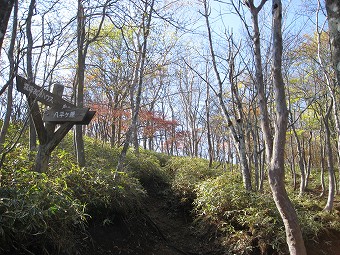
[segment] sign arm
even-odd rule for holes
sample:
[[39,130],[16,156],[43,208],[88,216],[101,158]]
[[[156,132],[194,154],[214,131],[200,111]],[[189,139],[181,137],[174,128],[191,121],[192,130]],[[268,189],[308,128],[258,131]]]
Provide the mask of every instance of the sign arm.
[[66,135],[73,126],[75,124],[73,123],[68,122],[61,125],[60,126],[54,134],[52,138],[50,140],[47,145],[47,148],[51,153],[55,148],[61,141]]

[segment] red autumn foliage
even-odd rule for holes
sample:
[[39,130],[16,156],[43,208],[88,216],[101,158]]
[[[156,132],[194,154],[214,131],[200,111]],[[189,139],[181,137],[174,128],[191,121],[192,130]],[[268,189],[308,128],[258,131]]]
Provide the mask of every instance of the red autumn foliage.
[[[91,123],[94,125],[96,124],[98,125],[106,123],[107,124],[116,124],[120,123],[120,124],[125,132],[130,124],[131,116],[131,110],[127,109],[118,108],[120,109],[113,109],[108,103],[102,102],[104,103],[90,103],[90,108],[97,112]],[[170,120],[166,119],[164,115],[160,112],[144,110],[140,110],[139,115],[139,120],[141,132],[144,137],[152,137],[158,132],[163,132],[165,131],[170,132],[174,130],[178,126],[178,122],[175,120]]]

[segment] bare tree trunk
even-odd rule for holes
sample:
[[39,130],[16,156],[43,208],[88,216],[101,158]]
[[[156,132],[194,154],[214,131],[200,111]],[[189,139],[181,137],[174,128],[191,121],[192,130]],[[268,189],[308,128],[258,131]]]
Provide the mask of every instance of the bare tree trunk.
[[211,169],[213,161],[214,157],[213,147],[212,142],[212,138],[210,122],[210,99],[209,86],[207,85],[206,103],[206,116],[207,134],[208,146],[209,162],[209,166]]
[[263,75],[262,60],[261,49],[260,32],[258,20],[258,14],[261,10],[267,0],[262,0],[258,7],[255,7],[253,0],[248,1],[250,12],[251,10],[251,15],[253,23],[253,40],[255,63],[255,76],[256,82],[255,80],[256,88],[258,93],[257,95],[258,103],[260,110],[261,127],[263,132],[264,139],[265,141],[267,162],[269,162],[271,158],[272,148],[273,144],[271,131],[268,110],[267,105],[267,101],[265,89],[265,85]]
[[310,134],[308,140],[308,154],[305,166],[306,171],[305,184],[305,189],[307,189],[311,172],[311,168],[312,146],[312,141],[313,135],[311,130],[309,133]]
[[329,176],[328,175],[329,181],[329,187],[328,197],[326,205],[324,209],[324,211],[331,212],[333,208],[334,199],[335,191],[335,180],[334,169],[333,154],[331,142],[331,134],[329,124],[329,120],[330,114],[332,107],[333,102],[331,99],[331,103],[328,107],[326,115],[323,118],[323,120],[325,128],[325,146],[327,161],[328,170]]
[[[84,51],[85,45],[85,15],[83,3],[82,4],[83,0],[78,0],[78,10],[77,19],[78,23],[77,32],[78,57],[77,80],[77,84],[76,103],[77,107],[81,108],[83,107],[84,95],[85,70],[85,64],[86,52]],[[78,165],[81,167],[85,166],[85,158],[84,143],[82,131],[82,125],[75,125],[75,140],[76,154]]]
[[291,255],[307,255],[303,239],[296,212],[289,198],[285,188],[284,179],[284,151],[288,118],[284,85],[281,68],[282,66],[282,4],[280,0],[272,0],[273,26],[273,81],[276,106],[276,119],[275,132],[273,146],[273,151],[269,171],[269,181],[275,203],[278,209],[285,226],[287,244]]
[[337,0],[326,0],[326,8],[328,17],[329,31],[331,43],[332,53],[332,57],[333,65],[336,75],[336,79],[339,87],[340,83],[340,32],[339,28],[340,20],[340,2]]
[[255,188],[256,190],[260,190],[260,178],[259,161],[258,141],[257,127],[255,126],[252,130],[251,128],[251,132],[253,139],[253,155],[254,163],[255,181]]
[[324,142],[321,137],[321,131],[320,133],[320,147],[321,167],[320,177],[321,189],[320,197],[323,197],[325,194],[325,181],[324,177],[325,167],[325,159],[324,161],[325,155],[325,147],[323,146],[323,142]]
[[[328,17],[329,31],[331,44],[332,56],[332,60],[333,66],[336,76],[336,82],[334,90],[339,91],[340,81],[340,31],[339,27],[340,21],[340,2],[337,0],[326,0],[326,9]],[[334,99],[334,114],[338,137],[337,151],[338,157],[338,164],[340,164],[340,122],[338,114],[338,106],[335,96]],[[338,172],[339,170],[338,176],[339,174],[338,192],[339,194],[340,180],[340,166]]]
[[[140,60],[140,64],[136,68],[135,79],[138,83],[137,92],[136,96],[136,100],[133,111],[132,120],[129,128],[126,135],[126,139],[118,161],[117,171],[122,171],[124,164],[126,156],[127,151],[133,135],[137,136],[136,135],[139,116],[140,105],[141,101],[141,97],[143,81],[145,64],[147,49],[147,43],[150,31],[151,22],[152,16],[154,9],[154,0],[152,0],[150,4],[145,0],[144,7],[144,12],[142,18],[141,28],[143,35],[143,42],[141,46],[139,43],[138,49],[139,47],[138,58]],[[139,152],[138,145],[135,140],[135,153],[138,154]]]
[[273,88],[275,96],[276,112],[275,131],[274,140],[272,140],[268,114],[267,104],[265,95],[264,84],[261,80],[262,68],[261,64],[260,43],[260,33],[258,27],[258,14],[267,0],[262,0],[256,8],[253,0],[245,1],[251,12],[254,28],[254,48],[256,72],[256,77],[258,95],[258,99],[261,117],[261,125],[266,146],[267,160],[269,167],[268,173],[269,181],[275,203],[281,216],[285,227],[287,244],[291,255],[306,255],[306,251],[296,212],[289,198],[285,188],[284,179],[284,150],[286,139],[286,134],[288,118],[284,84],[282,74],[282,4],[280,0],[273,0],[272,3],[273,26],[272,30],[273,40],[273,50],[272,54],[273,58]]
[[273,42],[273,62],[272,66],[273,70],[273,87],[275,98],[275,106],[276,118],[274,126],[275,128],[274,140],[272,137],[269,122],[267,105],[264,87],[264,83],[261,83],[260,75],[262,72],[261,61],[261,57],[258,46],[260,46],[260,34],[257,23],[257,15],[267,0],[262,0],[258,7],[254,7],[254,0],[250,0],[245,2],[251,11],[254,28],[254,48],[256,68],[258,99],[261,117],[261,125],[266,146],[267,160],[269,167],[268,173],[269,181],[275,203],[283,221],[285,227],[287,244],[291,255],[307,255],[300,227],[298,221],[298,217],[285,189],[284,176],[284,151],[286,139],[286,134],[288,118],[288,112],[286,102],[285,91],[281,67],[282,69],[282,4],[280,0],[272,0],[273,28],[272,27]]
[[1,51],[3,42],[6,32],[8,23],[13,7],[15,0],[0,0],[0,57],[1,55]]
[[13,22],[11,40],[8,55],[10,66],[10,73],[8,82],[7,99],[7,103],[5,116],[3,122],[3,124],[1,128],[0,137],[0,152],[2,152],[5,140],[9,126],[10,122],[10,118],[12,113],[13,97],[13,79],[16,71],[15,70],[14,53],[14,49],[17,31],[17,27],[18,19],[17,21],[18,7],[18,1],[14,0],[15,3],[14,6]]
[[306,178],[305,170],[304,157],[304,149],[302,148],[300,140],[297,133],[294,125],[292,125],[292,129],[294,134],[297,146],[298,160],[301,175],[300,178],[300,184],[299,195],[302,196],[305,191],[306,183],[305,184]]
[[[240,165],[243,181],[244,186],[247,191],[252,190],[250,171],[248,163],[248,160],[246,152],[246,147],[244,131],[242,127],[242,119],[238,119],[235,125],[232,121],[228,110],[224,102],[223,97],[223,82],[220,76],[217,66],[217,62],[212,40],[212,36],[211,29],[209,21],[209,13],[207,1],[206,0],[203,2],[204,6],[204,15],[207,29],[208,33],[209,45],[212,63],[217,80],[219,88],[218,92],[214,90],[214,91],[218,98],[220,106],[226,119],[229,128],[232,134],[234,140],[237,146],[238,153],[240,160]],[[230,70],[230,75],[232,75],[232,70]],[[228,64],[233,64],[232,62]],[[229,78],[229,80],[233,78]]]
[[291,154],[291,168],[290,166],[292,173],[293,183],[293,187],[294,191],[296,190],[297,186],[296,176],[295,165],[295,159],[293,143],[293,136],[290,136],[290,140]]
[[[36,2],[35,0],[31,0],[29,7],[28,14],[26,22],[27,47],[27,77],[29,82],[34,82],[33,70],[32,57],[33,41],[31,28],[33,13],[35,8]],[[30,151],[32,151],[36,150],[37,144],[37,136],[33,120],[30,116],[29,133],[29,145]]]
[[[85,76],[85,63],[88,49],[89,45],[97,39],[100,33],[106,14],[107,0],[103,5],[102,17],[97,30],[94,33],[93,37],[89,39],[89,33],[93,33],[93,31],[89,31],[86,35],[86,30],[85,26],[86,20],[85,12],[83,4],[84,0],[78,0],[77,26],[77,35],[78,57],[77,61],[78,65],[77,72],[77,78],[76,83],[77,87],[76,92],[76,103],[77,107],[82,108],[84,105],[84,98]],[[85,155],[83,135],[83,129],[81,125],[76,125],[75,130],[75,142],[77,161],[80,167],[85,166]]]

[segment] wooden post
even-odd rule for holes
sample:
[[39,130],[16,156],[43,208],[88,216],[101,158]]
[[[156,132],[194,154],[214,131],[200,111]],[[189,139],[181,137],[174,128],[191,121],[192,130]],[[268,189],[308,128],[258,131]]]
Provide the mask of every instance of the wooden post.
[[[44,141],[40,141],[40,143],[37,154],[35,164],[35,171],[40,172],[46,172],[48,168],[48,166],[53,149],[50,148],[50,143],[54,135],[56,124],[52,122],[46,122],[45,127],[45,137]],[[55,83],[53,87],[53,89],[52,93],[61,97],[63,93],[64,89],[63,85],[59,83]],[[51,107],[53,109],[57,107]]]
[[[20,76],[16,76],[17,86],[17,90],[27,96],[31,116],[33,120],[36,131],[38,135],[39,143],[38,153],[35,162],[35,171],[40,172],[46,172],[49,164],[51,153],[74,125],[87,125],[91,121],[95,114],[95,111],[89,111],[89,108],[78,108],[73,104],[68,102],[62,98],[64,87],[58,83],[54,84],[53,93],[50,92]],[[38,105],[38,101],[50,107],[50,109],[46,112],[43,118]],[[56,130],[56,124],[60,124],[58,128]]]

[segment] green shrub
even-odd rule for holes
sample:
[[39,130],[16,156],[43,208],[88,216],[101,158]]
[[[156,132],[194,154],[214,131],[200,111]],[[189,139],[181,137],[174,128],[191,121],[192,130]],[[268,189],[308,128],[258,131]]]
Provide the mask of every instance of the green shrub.
[[322,210],[324,206],[324,201],[314,194],[310,193],[311,194],[305,194],[302,196],[292,196],[292,202],[294,203],[298,216],[303,235],[305,240],[309,240],[318,241],[318,238],[325,233],[333,231],[337,231],[340,232],[340,214],[335,212],[331,213],[326,212]]
[[126,170],[129,174],[138,179],[143,186],[144,187],[151,192],[156,192],[163,189],[169,182],[169,177],[162,167],[160,166],[158,158],[151,154],[147,152],[141,152],[140,156],[136,156],[130,151],[127,156],[127,160]]
[[239,177],[232,173],[226,173],[218,177],[209,179],[199,184],[196,189],[197,193],[197,197],[194,202],[197,219],[196,221],[201,230],[214,228],[218,234],[220,242],[231,254],[251,254],[256,251],[263,253],[273,249],[279,251],[284,249],[283,245],[285,242],[285,234],[281,221],[271,197],[270,194],[263,194],[246,192]]
[[165,167],[170,159],[171,159],[171,156],[168,155],[164,153],[154,152],[156,151],[152,151],[146,150],[148,151],[144,151],[144,154],[146,154],[150,156],[152,156],[157,159],[159,164],[161,167]]
[[98,151],[98,158],[92,160],[100,163],[84,168],[79,168],[70,153],[59,148],[53,152],[48,173],[40,174],[32,171],[34,160],[28,160],[28,152],[25,146],[19,146],[9,154],[1,171],[0,208],[0,254],[25,254],[29,253],[38,254],[85,254],[91,239],[86,229],[89,219],[105,223],[111,222],[115,216],[127,217],[139,211],[141,207],[141,202],[145,195],[145,191],[138,180],[126,173],[118,173],[119,178],[115,178],[114,171],[107,168]]
[[221,174],[221,170],[214,168],[210,168],[207,160],[199,158],[177,157],[172,157],[166,166],[166,170],[169,175],[172,179],[172,188],[174,191],[180,198],[184,202],[191,203],[196,197],[196,193],[195,189],[196,185],[205,180],[212,177],[217,176]]
[[75,254],[75,252],[81,252],[81,247],[85,248],[85,245],[79,246],[84,238],[88,237],[86,230],[86,224],[88,216],[85,212],[85,205],[72,196],[72,191],[67,188],[63,183],[53,179],[49,179],[47,175],[26,171],[2,171],[2,186],[0,190],[0,252],[2,254],[18,254],[30,252],[42,254],[47,254],[53,251],[58,251],[68,254]]
[[[194,210],[196,214],[196,223],[203,234],[208,235],[214,233],[218,233],[219,242],[225,247],[230,254],[252,254],[256,253],[263,254],[287,254],[287,251],[284,226],[273,200],[271,193],[266,189],[264,193],[246,192],[243,187],[241,181],[237,176],[232,173],[226,173],[215,178],[212,178],[198,184],[196,190],[197,197],[194,202]],[[320,204],[320,200],[315,196],[306,194],[302,197],[295,196],[291,196],[292,201],[296,209],[303,234],[305,240],[313,241],[317,242],[319,237],[331,230],[340,231],[340,217],[337,213],[330,214],[322,211]],[[205,232],[208,228],[209,232]]]
[[120,216],[137,211],[141,208],[141,201],[145,194],[145,192],[137,179],[131,177],[125,173],[119,173],[119,178],[115,178],[115,174],[114,170],[110,171],[105,171],[98,169],[79,168],[63,173],[61,178],[65,180],[67,186],[72,190],[74,197],[86,205],[87,211],[88,213],[93,219],[98,220],[112,219],[116,216]]

